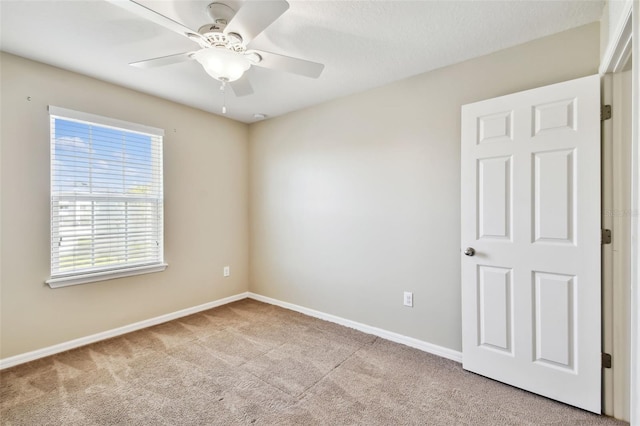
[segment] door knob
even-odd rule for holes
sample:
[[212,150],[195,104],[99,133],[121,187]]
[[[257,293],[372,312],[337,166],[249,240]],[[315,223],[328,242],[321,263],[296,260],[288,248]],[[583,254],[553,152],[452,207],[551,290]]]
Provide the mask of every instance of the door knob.
[[475,249],[471,247],[469,247],[465,249],[464,254],[468,256],[474,256],[475,254]]

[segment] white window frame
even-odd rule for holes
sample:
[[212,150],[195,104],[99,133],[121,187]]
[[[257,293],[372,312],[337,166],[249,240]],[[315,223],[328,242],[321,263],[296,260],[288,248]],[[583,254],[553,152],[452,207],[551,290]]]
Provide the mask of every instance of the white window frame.
[[[160,215],[159,242],[159,261],[146,264],[127,265],[111,268],[97,268],[90,270],[54,274],[44,282],[52,288],[63,287],[136,275],[164,271],[168,265],[164,261],[164,246],[163,211]],[[49,110],[50,119],[58,118],[68,120],[83,122],[94,125],[101,126],[163,138],[165,130],[157,128],[73,110],[50,105]],[[103,200],[131,202],[141,201],[131,197],[124,197],[116,195],[103,197],[93,196],[85,196],[88,200],[97,201]],[[54,200],[53,187],[53,154],[50,162],[52,177],[50,190],[51,204],[51,245],[54,241],[53,222],[54,218],[53,204]],[[65,196],[57,196],[57,201],[64,200]],[[75,201],[80,200],[85,197],[81,195],[76,197]],[[162,164],[162,147],[159,160]],[[49,247],[52,254],[52,267],[53,265],[53,250]],[[162,175],[159,182],[162,188]],[[52,141],[53,145],[53,135],[51,135]]]

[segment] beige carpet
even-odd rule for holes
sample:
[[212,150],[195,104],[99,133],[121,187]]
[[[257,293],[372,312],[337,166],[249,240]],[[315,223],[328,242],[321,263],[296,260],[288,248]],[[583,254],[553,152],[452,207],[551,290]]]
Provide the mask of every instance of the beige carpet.
[[4,425],[167,425],[261,424],[266,425],[528,425],[621,425],[626,424],[579,410],[463,371],[460,364],[350,329],[273,306],[247,299],[239,302],[9,369],[1,372],[1,420]]

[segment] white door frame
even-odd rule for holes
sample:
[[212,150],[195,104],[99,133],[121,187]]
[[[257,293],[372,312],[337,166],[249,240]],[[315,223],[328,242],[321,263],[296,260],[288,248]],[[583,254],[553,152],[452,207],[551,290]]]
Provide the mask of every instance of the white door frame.
[[[632,205],[636,215],[632,217],[632,285],[631,292],[632,296],[631,305],[632,320],[631,329],[631,349],[630,360],[640,360],[640,272],[639,268],[640,260],[640,240],[639,236],[640,226],[640,104],[640,88],[638,84],[640,80],[640,44],[637,39],[640,34],[640,2],[636,0],[633,3],[632,33],[636,34],[636,43],[633,43],[632,84],[632,147],[633,151],[632,166],[632,178],[633,198]],[[631,390],[631,425],[640,425],[640,367],[637,362],[632,362]]]
[[[600,74],[613,73],[620,71],[632,53],[632,134],[631,195],[632,214],[631,219],[632,232],[631,245],[631,296],[630,353],[630,360],[640,359],[640,287],[640,89],[638,82],[640,82],[640,42],[632,43],[632,34],[640,35],[640,0],[633,0],[628,2],[626,8],[619,22],[610,22],[609,25],[616,25],[613,36],[607,45],[600,69]],[[632,360],[631,364],[630,397],[630,417],[631,425],[640,426],[640,365]]]

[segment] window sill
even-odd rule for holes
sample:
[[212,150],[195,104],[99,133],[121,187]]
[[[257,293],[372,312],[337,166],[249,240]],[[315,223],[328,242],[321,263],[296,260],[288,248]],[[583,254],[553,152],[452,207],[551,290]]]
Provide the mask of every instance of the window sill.
[[161,272],[165,270],[169,266],[165,263],[160,264],[148,265],[143,266],[107,271],[74,275],[61,277],[51,278],[44,282],[52,288],[56,288],[77,285],[125,277],[150,273]]

